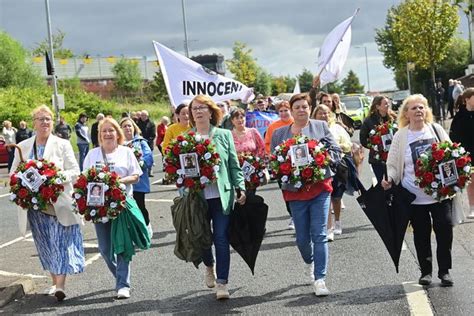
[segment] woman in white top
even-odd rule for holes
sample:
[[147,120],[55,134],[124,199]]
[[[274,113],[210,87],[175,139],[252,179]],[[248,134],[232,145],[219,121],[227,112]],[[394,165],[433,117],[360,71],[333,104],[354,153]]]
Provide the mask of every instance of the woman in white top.
[[387,159],[387,166],[388,180],[382,180],[382,186],[386,189],[390,188],[393,183],[397,184],[401,183],[404,188],[416,195],[416,199],[412,202],[412,215],[411,222],[414,233],[414,241],[421,272],[419,284],[428,286],[432,281],[432,255],[430,238],[432,229],[435,231],[437,246],[438,276],[441,280],[441,286],[453,286],[453,281],[448,271],[452,268],[451,252],[453,236],[452,201],[448,199],[439,202],[428,195],[415,183],[415,167],[416,161],[420,154],[430,147],[432,143],[449,140],[449,136],[440,125],[433,123],[433,116],[426,98],[420,94],[415,94],[405,99],[400,110],[398,118],[399,130],[394,136]]
[[[102,167],[107,164],[111,171],[115,171],[119,176],[119,181],[126,185],[127,196],[132,197],[133,193],[132,184],[137,183],[142,172],[141,168],[131,148],[122,145],[125,140],[124,134],[118,123],[112,118],[105,118],[99,123],[98,130],[99,146],[89,151],[84,161],[84,170],[94,167]],[[117,298],[124,299],[130,297],[130,263],[124,259],[121,254],[111,257],[111,230],[112,226],[110,221],[105,223],[97,223],[95,226],[100,252],[109,269],[116,279]]]

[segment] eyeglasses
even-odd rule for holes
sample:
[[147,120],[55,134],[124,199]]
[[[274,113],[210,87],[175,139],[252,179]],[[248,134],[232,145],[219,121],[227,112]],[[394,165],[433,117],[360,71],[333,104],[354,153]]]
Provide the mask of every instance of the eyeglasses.
[[52,118],[48,117],[42,117],[38,118],[35,118],[35,120],[37,120],[41,122],[45,122],[48,123],[52,121]]
[[204,106],[200,107],[192,107],[192,111],[195,112],[203,112],[208,111],[209,108],[207,106]]

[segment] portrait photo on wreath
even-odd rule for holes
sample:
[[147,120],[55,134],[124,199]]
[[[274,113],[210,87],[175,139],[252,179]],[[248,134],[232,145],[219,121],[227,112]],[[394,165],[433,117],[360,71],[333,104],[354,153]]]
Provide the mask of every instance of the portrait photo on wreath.
[[441,181],[443,186],[448,186],[457,183],[459,177],[458,177],[455,160],[450,160],[442,163],[438,166],[441,177]]
[[256,170],[254,166],[247,161],[243,161],[245,162],[242,165],[242,170],[244,177],[246,181],[250,181],[250,177],[255,171]]
[[100,183],[92,182],[88,184],[87,205],[90,206],[104,206],[104,200],[105,202],[104,193],[104,183]]
[[392,142],[393,136],[392,134],[386,134],[381,136],[383,148],[385,151],[389,151],[390,150],[390,146]]
[[299,145],[294,145],[290,147],[290,152],[292,164],[294,166],[300,167],[298,166],[304,166],[309,164],[309,151],[308,144],[297,144]]
[[200,175],[199,169],[198,158],[197,154],[195,153],[187,153],[185,154],[181,154],[179,155],[181,167],[182,174],[184,174],[186,178],[187,177],[196,177]]
[[20,177],[22,179],[22,183],[31,191],[37,191],[42,184],[46,181],[46,178],[40,175],[37,169],[33,167],[29,167]]

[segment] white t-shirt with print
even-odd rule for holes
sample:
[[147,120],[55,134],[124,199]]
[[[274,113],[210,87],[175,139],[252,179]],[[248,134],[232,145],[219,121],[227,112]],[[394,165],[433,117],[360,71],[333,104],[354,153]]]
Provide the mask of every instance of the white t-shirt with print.
[[[134,154],[132,149],[128,147],[119,145],[117,149],[113,152],[109,154],[106,154],[106,159],[107,159],[110,170],[116,172],[120,177],[124,177],[128,176],[135,175],[141,176],[143,172]],[[83,166],[84,170],[88,169],[92,167],[101,167],[105,165],[105,163],[102,154],[101,147],[97,147],[89,151],[84,161],[84,165]],[[126,191],[129,196],[133,196],[133,189],[132,185],[128,184],[126,186]]]
[[411,203],[417,205],[424,205],[436,203],[437,201],[423,191],[415,182],[416,177],[415,174],[415,167],[416,161],[420,154],[431,148],[432,143],[436,142],[436,137],[433,133],[432,129],[428,126],[426,126],[420,131],[414,131],[408,130],[407,137],[407,144],[404,157],[404,174],[402,180],[402,186],[412,193],[416,195],[416,199]]

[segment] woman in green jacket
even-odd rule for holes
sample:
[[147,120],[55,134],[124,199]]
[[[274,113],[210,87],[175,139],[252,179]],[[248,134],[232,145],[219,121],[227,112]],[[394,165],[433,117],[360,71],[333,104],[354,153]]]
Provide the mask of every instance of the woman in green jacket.
[[[215,287],[217,282],[216,299],[229,299],[229,293],[226,286],[228,279],[230,263],[230,250],[228,238],[228,231],[230,219],[229,215],[232,209],[234,201],[234,189],[240,189],[241,195],[235,199],[237,203],[244,204],[246,199],[245,192],[245,186],[243,174],[239,164],[231,131],[215,127],[219,124],[222,117],[222,113],[212,99],[205,95],[198,95],[192,101],[189,106],[189,116],[191,125],[197,134],[199,134],[204,138],[209,138],[215,146],[221,160],[217,177],[217,183],[207,184],[203,193],[208,205],[208,219],[212,221],[213,241],[216,253],[216,259],[215,261],[211,249],[206,250],[203,255],[203,261],[206,266],[206,285],[210,288]],[[214,263],[216,263],[217,279],[215,274]]]

